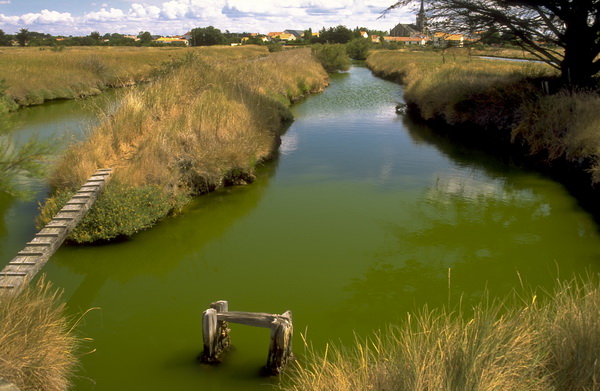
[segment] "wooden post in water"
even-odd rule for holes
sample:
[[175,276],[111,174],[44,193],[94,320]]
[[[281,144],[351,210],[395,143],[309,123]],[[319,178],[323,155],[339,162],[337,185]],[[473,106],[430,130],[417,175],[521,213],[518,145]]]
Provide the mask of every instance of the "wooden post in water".
[[218,363],[221,353],[230,346],[229,330],[227,321],[222,320],[218,320],[217,314],[220,312],[227,312],[228,308],[228,301],[218,301],[211,304],[210,308],[204,311],[202,323],[203,327],[203,352],[201,356],[201,361],[207,363]]
[[279,374],[284,370],[289,360],[293,358],[292,349],[292,338],[293,334],[292,315],[290,310],[281,315],[275,314],[228,311],[228,301],[218,301],[211,304],[210,308],[204,311],[202,323],[203,327],[203,352],[199,359],[205,363],[218,363],[222,352],[230,346],[228,322],[271,329],[268,359],[264,370],[270,375]]
[[292,315],[289,310],[271,322],[271,333],[268,358],[265,370],[271,374],[278,374],[285,369],[288,361],[293,357],[292,350],[292,338],[293,334]]

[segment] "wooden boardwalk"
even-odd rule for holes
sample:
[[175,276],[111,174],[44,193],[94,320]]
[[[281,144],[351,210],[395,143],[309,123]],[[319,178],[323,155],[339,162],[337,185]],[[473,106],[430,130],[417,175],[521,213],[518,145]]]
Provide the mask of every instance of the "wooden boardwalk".
[[38,232],[35,236],[9,263],[0,273],[0,294],[17,293],[25,287],[43,267],[50,257],[57,251],[68,235],[79,222],[90,208],[112,173],[112,169],[100,169],[94,173],[80,189],[53,218],[43,229]]

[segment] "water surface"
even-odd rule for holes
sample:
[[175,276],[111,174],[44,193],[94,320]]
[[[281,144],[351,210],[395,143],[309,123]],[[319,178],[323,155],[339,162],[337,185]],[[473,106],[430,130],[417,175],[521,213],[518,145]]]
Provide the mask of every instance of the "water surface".
[[[89,247],[63,246],[44,269],[52,281],[63,289],[73,315],[97,307],[85,316],[80,332],[94,339],[86,346],[93,352],[83,357],[83,367],[76,390],[174,389],[233,390],[265,390],[276,381],[258,375],[267,358],[269,330],[231,324],[233,349],[220,366],[204,366],[195,361],[202,348],[201,314],[213,300],[228,300],[230,310],[282,313],[292,309],[295,329],[294,351],[302,359],[302,332],[320,350],[329,341],[352,342],[354,332],[363,335],[403,318],[407,312],[428,304],[430,308],[460,301],[474,304],[486,288],[500,296],[523,283],[550,288],[557,277],[568,278],[573,272],[600,271],[600,239],[597,225],[559,183],[511,165],[509,159],[454,145],[425,127],[396,114],[394,108],[402,98],[401,86],[373,77],[367,69],[355,66],[349,73],[334,76],[330,88],[293,106],[295,121],[285,133],[278,158],[260,167],[259,178],[253,185],[225,189],[196,199],[178,216],[163,221],[154,228],[123,242]],[[0,226],[0,253],[6,263],[32,232],[29,221],[35,212],[15,201],[0,199],[4,222]]]

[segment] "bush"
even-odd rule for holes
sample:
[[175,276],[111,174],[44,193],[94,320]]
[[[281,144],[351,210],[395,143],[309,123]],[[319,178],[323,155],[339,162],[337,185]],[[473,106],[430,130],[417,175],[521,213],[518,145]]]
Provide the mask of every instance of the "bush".
[[366,60],[369,51],[372,46],[371,40],[363,38],[359,38],[353,40],[346,44],[346,51],[349,57],[355,60]]
[[279,43],[277,42],[267,43],[266,45],[270,53],[271,52],[278,52],[283,51],[283,46]]
[[[174,200],[163,190],[157,186],[151,185],[136,187],[123,184],[113,180],[109,182],[92,207],[73,231],[69,235],[68,240],[80,243],[88,243],[96,241],[105,241],[126,235],[130,235],[152,226],[184,200]],[[50,221],[55,214],[67,203],[75,191],[63,190],[58,190],[40,207],[41,212],[36,221],[37,228],[41,228]]]
[[315,57],[327,72],[344,71],[348,70],[350,66],[350,60],[346,52],[345,45],[341,44],[318,44],[312,46],[312,52]]

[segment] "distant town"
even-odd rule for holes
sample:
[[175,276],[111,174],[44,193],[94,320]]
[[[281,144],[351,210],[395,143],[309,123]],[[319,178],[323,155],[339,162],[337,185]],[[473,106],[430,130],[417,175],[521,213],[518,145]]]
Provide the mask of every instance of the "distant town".
[[452,46],[461,47],[467,42],[475,42],[479,41],[490,44],[498,43],[509,39],[491,31],[468,36],[462,34],[437,31],[430,31],[423,7],[420,8],[414,24],[399,23],[389,31],[373,30],[362,27],[350,29],[342,25],[322,29],[318,31],[289,29],[264,33],[238,33],[221,30],[212,26],[192,29],[183,34],[168,36],[155,35],[147,31],[143,31],[136,35],[127,34],[91,32],[88,36],[56,36],[22,29],[11,36],[0,29],[0,46],[49,46],[54,47],[79,46],[193,46],[262,44],[301,45],[323,43],[346,43],[354,39],[364,39],[376,44],[399,47],[408,45],[446,47]]

